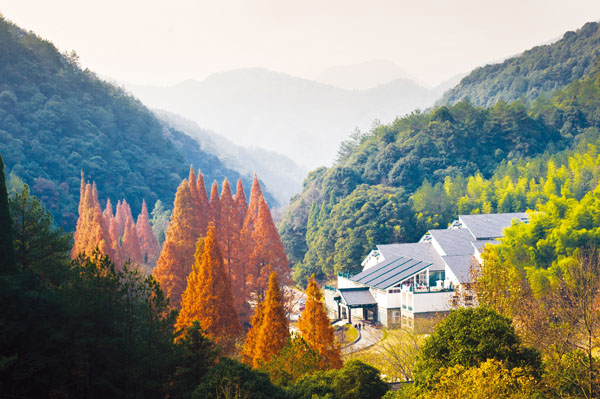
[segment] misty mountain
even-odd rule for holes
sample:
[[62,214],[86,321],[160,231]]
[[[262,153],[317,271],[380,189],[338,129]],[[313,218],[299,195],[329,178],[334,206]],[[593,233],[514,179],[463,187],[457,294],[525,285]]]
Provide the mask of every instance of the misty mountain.
[[22,29],[0,17],[0,152],[5,162],[9,189],[27,183],[52,214],[57,224],[67,230],[72,230],[76,225],[81,172],[85,173],[87,179],[95,181],[103,203],[109,198],[114,202],[124,198],[130,203],[134,215],[140,211],[143,198],[151,208],[159,198],[167,206],[171,206],[178,185],[188,173],[190,163],[201,168],[209,185],[214,178],[220,182],[225,178],[233,182],[242,177],[246,188],[250,187],[252,175],[244,176],[223,164],[216,155],[202,151],[195,139],[173,129],[166,129],[140,101],[119,88],[100,79],[92,71],[80,68],[77,56],[60,54],[52,43]]
[[348,137],[357,127],[362,130],[369,130],[374,120],[389,122],[400,116],[416,109],[430,106],[441,94],[438,89],[428,89],[407,79],[397,79],[367,90],[348,90],[259,68],[249,68],[214,74],[202,81],[189,80],[170,87],[139,86],[126,84],[126,88],[151,107],[176,113],[194,121],[203,128],[215,131],[238,145],[250,147],[258,147],[284,154],[298,164],[306,168],[330,164],[334,159],[340,142]]
[[211,131],[201,128],[194,122],[175,114],[160,110],[154,110],[155,115],[169,128],[182,132],[194,138],[196,142],[190,146],[198,145],[203,152],[216,156],[229,168],[237,171],[243,175],[250,175],[256,172],[271,194],[273,194],[280,205],[286,205],[291,197],[300,191],[303,179],[307,171],[296,164],[289,158],[281,154],[255,147],[250,148],[236,145],[224,137]]
[[396,64],[390,61],[385,61],[373,61],[356,64],[330,67],[323,71],[315,77],[315,81],[332,86],[348,90],[364,90],[376,87],[398,79],[407,79],[418,83],[418,80],[410,75]]

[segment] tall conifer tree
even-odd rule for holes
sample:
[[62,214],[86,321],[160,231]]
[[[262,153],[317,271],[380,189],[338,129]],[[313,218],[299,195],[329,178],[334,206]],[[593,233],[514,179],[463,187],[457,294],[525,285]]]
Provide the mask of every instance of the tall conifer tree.
[[277,355],[285,345],[289,337],[289,326],[283,302],[283,297],[276,271],[272,272],[269,278],[269,284],[265,299],[263,306],[263,321],[257,335],[255,350],[255,356],[253,360],[253,366],[257,367],[269,361],[273,355]]
[[248,258],[249,265],[247,279],[250,290],[261,298],[267,287],[268,278],[271,271],[277,272],[284,284],[290,284],[290,273],[289,266],[286,254],[278,232],[272,219],[270,211],[263,197],[259,197],[258,213],[251,237],[252,249]]
[[333,328],[330,323],[325,310],[321,292],[313,276],[309,280],[306,292],[307,297],[304,310],[298,322],[298,326],[303,338],[312,349],[318,352],[321,356],[321,369],[340,368],[342,364],[339,345],[335,340]]
[[154,264],[156,259],[159,255],[160,247],[151,227],[149,220],[149,214],[145,200],[143,200],[141,212],[137,219],[136,226],[136,231],[142,255],[143,262],[147,264]]
[[181,308],[175,327],[179,329],[184,329],[192,325],[194,321],[198,320],[207,333],[218,342],[225,342],[239,334],[240,326],[234,306],[230,285],[223,266],[222,256],[216,240],[216,233],[214,225],[210,224],[207,230],[206,238],[199,239],[196,247],[195,262],[192,270],[187,279],[187,287],[182,297]]
[[187,286],[187,278],[194,262],[195,243],[199,237],[195,234],[196,229],[193,225],[195,209],[187,181],[185,178],[178,188],[175,199],[173,211],[163,247],[156,266],[153,271],[153,276],[160,282],[161,286],[170,300],[171,307],[180,308],[181,296]]

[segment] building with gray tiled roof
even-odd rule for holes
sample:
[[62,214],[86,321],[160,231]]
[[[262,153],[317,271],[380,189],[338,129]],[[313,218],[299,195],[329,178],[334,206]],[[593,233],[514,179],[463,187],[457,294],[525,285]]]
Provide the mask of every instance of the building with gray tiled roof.
[[[481,263],[481,255],[486,245],[495,245],[504,234],[504,229],[513,223],[528,222],[527,213],[505,213],[498,214],[462,215],[447,229],[434,229],[429,231],[416,243],[405,243],[378,245],[362,262],[363,271],[353,275],[339,275],[337,289],[328,288],[326,295],[326,302],[331,312],[339,318],[349,318],[354,315],[377,321],[387,326],[413,325],[415,319],[427,317],[433,314],[449,311],[456,299],[458,293],[471,283],[471,265]],[[365,298],[363,305],[358,298]]]

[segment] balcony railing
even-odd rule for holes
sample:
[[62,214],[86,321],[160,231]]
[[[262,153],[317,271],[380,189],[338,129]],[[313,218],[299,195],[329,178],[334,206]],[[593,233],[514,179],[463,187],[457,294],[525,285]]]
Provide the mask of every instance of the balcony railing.
[[447,288],[432,286],[434,287],[428,286],[404,286],[402,288],[410,292],[415,293],[426,293],[447,292],[452,292],[455,290],[452,286]]

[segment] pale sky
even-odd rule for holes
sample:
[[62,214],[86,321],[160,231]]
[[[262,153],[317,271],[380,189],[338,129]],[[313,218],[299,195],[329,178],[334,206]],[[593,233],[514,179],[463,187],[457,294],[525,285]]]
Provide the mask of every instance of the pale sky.
[[559,37],[567,30],[575,30],[586,22],[600,19],[600,1],[595,0],[345,0],[106,0],[0,0],[0,13],[24,29],[31,30],[54,43],[61,51],[74,49],[80,56],[82,64],[100,75],[138,84],[169,85],[187,79],[202,79],[211,73],[243,67],[263,67],[301,77],[313,78],[325,68],[376,60],[392,60],[410,74],[431,85],[480,65],[498,60]]

